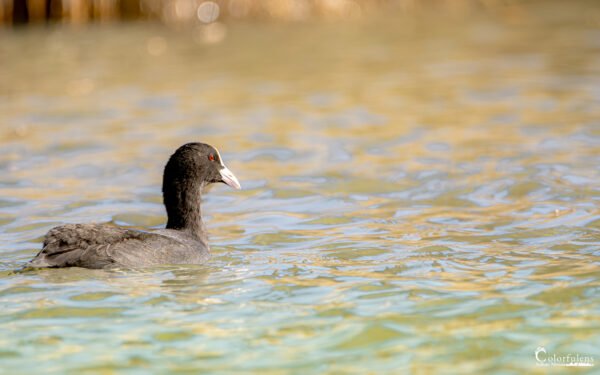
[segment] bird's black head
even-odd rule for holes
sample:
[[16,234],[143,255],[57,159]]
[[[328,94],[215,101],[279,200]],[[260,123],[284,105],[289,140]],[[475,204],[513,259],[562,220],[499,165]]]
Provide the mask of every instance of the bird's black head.
[[170,158],[165,168],[163,182],[163,190],[168,185],[172,183],[184,184],[191,183],[204,185],[212,183],[222,182],[236,189],[240,189],[241,187],[236,177],[224,164],[218,151],[213,147],[207,144],[201,143],[188,143],[178,148]]
[[237,179],[233,174],[224,164],[218,151],[212,146],[201,143],[188,143],[177,149],[165,166],[163,178],[163,198],[168,217],[167,229],[185,230],[206,243],[206,236],[201,218],[201,191],[203,186],[211,183],[222,182],[236,189],[242,188]]

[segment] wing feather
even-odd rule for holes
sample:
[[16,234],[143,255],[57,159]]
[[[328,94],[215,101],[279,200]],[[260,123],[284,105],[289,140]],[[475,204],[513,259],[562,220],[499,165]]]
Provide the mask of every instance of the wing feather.
[[104,268],[116,263],[115,254],[115,249],[130,245],[134,242],[143,242],[157,235],[150,233],[121,228],[105,224],[68,224],[53,228],[46,234],[42,249],[28,265],[32,267],[71,267]]

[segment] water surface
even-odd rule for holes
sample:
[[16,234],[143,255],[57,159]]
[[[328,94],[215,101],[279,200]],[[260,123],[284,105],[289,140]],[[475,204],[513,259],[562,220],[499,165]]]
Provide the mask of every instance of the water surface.
[[[550,353],[589,355],[600,361],[600,42],[600,29],[587,9],[563,9],[546,15],[543,10],[518,17],[496,18],[477,13],[459,21],[433,15],[420,18],[377,18],[363,21],[220,25],[221,40],[207,40],[197,31],[142,25],[17,30],[0,33],[0,372],[11,373],[198,373],[204,371],[274,373],[547,373],[536,365],[534,351],[541,345]],[[161,227],[165,222],[160,189],[162,168],[171,152],[182,143],[199,140],[214,144],[244,187],[240,192],[216,185],[206,195],[204,205],[214,256],[208,265],[124,271],[70,269],[12,273],[38,252],[44,234],[56,224],[82,222],[107,222],[136,227]]]

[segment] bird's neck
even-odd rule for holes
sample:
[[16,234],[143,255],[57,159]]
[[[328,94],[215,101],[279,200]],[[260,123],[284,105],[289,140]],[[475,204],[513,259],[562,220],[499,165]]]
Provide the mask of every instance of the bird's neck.
[[174,184],[173,186],[165,187],[163,194],[164,201],[167,211],[168,219],[166,228],[183,231],[202,241],[206,242],[206,233],[204,224],[202,220],[201,201],[201,184],[195,184],[186,187],[179,184]]

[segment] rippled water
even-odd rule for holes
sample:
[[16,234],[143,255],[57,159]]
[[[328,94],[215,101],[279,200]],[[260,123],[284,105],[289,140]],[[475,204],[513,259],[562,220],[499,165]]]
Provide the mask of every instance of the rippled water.
[[[600,361],[600,28],[592,9],[562,9],[499,19],[478,14],[459,21],[435,17],[390,19],[381,18],[359,23],[249,24],[227,26],[222,43],[204,46],[193,33],[142,25],[0,31],[0,373],[109,373],[119,371],[176,373],[208,371],[274,373],[514,373],[547,370],[536,366],[534,351],[541,345],[550,353],[588,355]],[[214,255],[208,265],[125,271],[71,269],[13,273],[39,250],[45,231],[66,222],[107,222],[136,227],[161,227],[165,222],[160,193],[161,172],[167,157],[179,144],[198,140],[215,144],[245,189],[237,192],[217,185],[206,195],[204,204]]]

